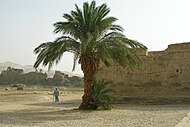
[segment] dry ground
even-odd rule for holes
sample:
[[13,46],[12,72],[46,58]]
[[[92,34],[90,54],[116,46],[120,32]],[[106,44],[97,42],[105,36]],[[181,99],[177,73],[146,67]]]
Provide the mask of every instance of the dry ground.
[[56,104],[52,102],[52,91],[16,91],[14,90],[8,91],[0,90],[0,127],[55,127],[92,127],[174,127],[178,122],[190,112],[190,105],[134,105],[130,104],[114,105],[114,108],[112,110],[104,111],[80,111],[75,109],[79,106],[81,101],[81,97],[83,93],[80,91],[65,91],[61,92],[61,102]]

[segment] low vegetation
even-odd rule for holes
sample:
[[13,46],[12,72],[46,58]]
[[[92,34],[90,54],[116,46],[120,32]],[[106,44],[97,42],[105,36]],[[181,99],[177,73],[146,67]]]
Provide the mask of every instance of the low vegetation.
[[98,81],[94,80],[92,83],[91,96],[90,103],[89,101],[88,108],[94,110],[95,110],[99,108],[100,109],[102,109],[106,110],[111,109],[112,105],[111,105],[115,100],[115,98],[111,95],[112,91],[113,93],[114,91],[108,88],[107,87],[108,84],[111,83],[111,82],[103,80],[102,81]]

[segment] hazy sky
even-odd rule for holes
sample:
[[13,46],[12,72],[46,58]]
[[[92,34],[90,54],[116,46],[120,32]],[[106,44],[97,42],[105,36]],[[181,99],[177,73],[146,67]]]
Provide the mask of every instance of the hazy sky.
[[[33,52],[34,48],[40,44],[47,41],[52,41],[58,36],[51,33],[54,29],[52,24],[58,21],[63,21],[62,17],[63,13],[67,13],[74,9],[74,4],[77,3],[81,8],[83,2],[88,0],[0,0],[0,62],[11,61],[19,64],[26,65],[31,65],[35,62],[36,56]],[[128,38],[136,40],[146,45],[150,51],[154,50],[155,51],[162,50],[166,49],[168,44],[175,43],[186,42],[190,41],[190,0],[103,0],[96,0],[98,5],[105,3],[110,7],[111,11],[109,15],[117,17],[120,20],[116,23],[120,25],[125,29],[125,34]],[[62,59],[58,66],[53,67],[53,69],[65,70],[66,71],[71,71],[72,65],[72,55],[66,54]],[[76,69],[75,73],[81,73],[80,69]]]

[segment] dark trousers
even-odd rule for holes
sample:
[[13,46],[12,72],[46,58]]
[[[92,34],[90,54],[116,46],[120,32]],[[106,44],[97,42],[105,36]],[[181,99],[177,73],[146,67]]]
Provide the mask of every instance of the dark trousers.
[[55,102],[59,102],[59,97],[57,96],[55,96]]

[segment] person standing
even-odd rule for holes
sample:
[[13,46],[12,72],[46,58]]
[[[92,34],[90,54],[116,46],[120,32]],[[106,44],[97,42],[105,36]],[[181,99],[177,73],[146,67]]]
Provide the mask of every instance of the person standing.
[[59,93],[58,88],[55,88],[53,95],[55,98],[55,103],[58,102],[59,102]]

